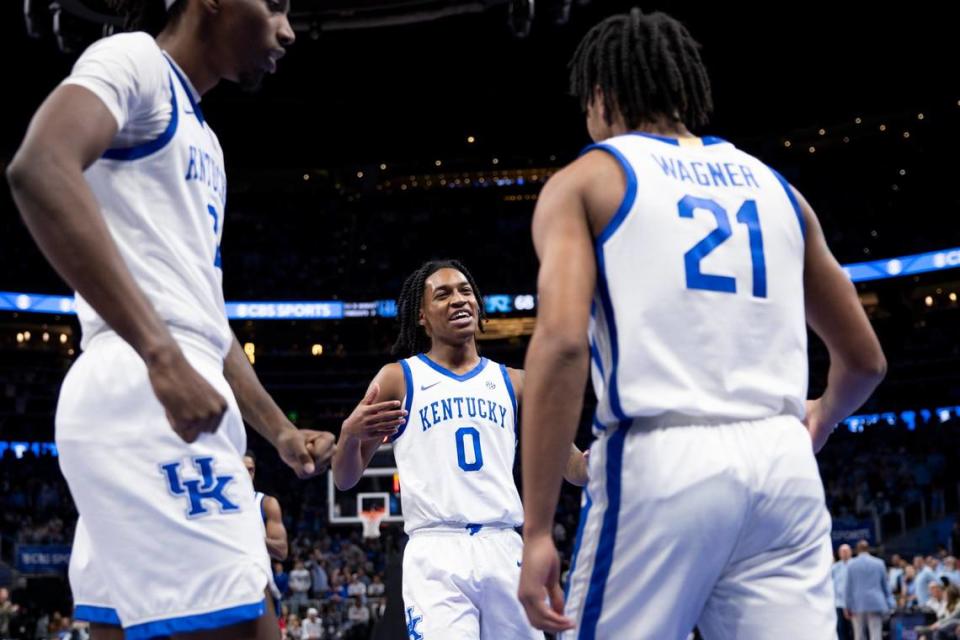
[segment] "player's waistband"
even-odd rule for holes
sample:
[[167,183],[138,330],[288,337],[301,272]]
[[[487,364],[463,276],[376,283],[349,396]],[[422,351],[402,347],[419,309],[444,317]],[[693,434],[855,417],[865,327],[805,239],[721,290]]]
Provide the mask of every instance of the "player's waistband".
[[[206,338],[200,334],[174,327],[170,327],[171,334],[180,346],[202,354],[214,360],[222,363],[225,356],[219,349]],[[88,352],[100,344],[106,344],[112,341],[123,340],[116,332],[110,329],[106,329],[97,333],[90,338],[86,348]]]
[[509,523],[470,523],[440,522],[423,526],[408,532],[408,536],[431,534],[452,535],[467,535],[471,536],[495,534],[510,531],[520,533],[521,526]]
[[753,423],[779,419],[793,420],[799,422],[800,418],[792,414],[776,414],[763,416],[745,417],[736,417],[726,416],[722,417],[690,415],[672,412],[668,412],[656,416],[640,417],[621,422],[618,428],[625,428],[646,431],[666,428],[716,426],[736,424]]

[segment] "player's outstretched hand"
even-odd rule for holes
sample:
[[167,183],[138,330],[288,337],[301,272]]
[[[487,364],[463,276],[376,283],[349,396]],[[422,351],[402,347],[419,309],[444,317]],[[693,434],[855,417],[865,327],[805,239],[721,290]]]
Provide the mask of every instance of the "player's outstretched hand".
[[395,434],[405,421],[408,413],[401,409],[401,403],[397,401],[376,402],[380,392],[380,384],[372,383],[365,396],[350,415],[344,421],[342,427],[342,434],[351,436],[358,439],[362,442],[373,441],[380,441]]
[[806,401],[806,414],[803,422],[811,436],[813,448],[815,453],[820,451],[823,447],[836,426],[835,424],[829,424],[824,421],[824,410],[822,398]]
[[332,433],[312,430],[300,430],[291,424],[277,438],[276,447],[281,459],[294,471],[298,478],[303,479],[309,478],[321,473],[327,469],[336,449],[335,442],[335,437]]
[[204,432],[216,432],[227,409],[227,401],[208,381],[193,368],[179,348],[174,346],[152,356],[147,363],[148,373],[151,385],[156,396],[166,412],[167,417],[174,431],[186,442],[192,443]]
[[573,621],[563,615],[564,597],[559,583],[560,571],[560,559],[552,538],[549,533],[540,536],[525,538],[519,590],[518,596],[530,622],[535,628],[552,633],[556,633],[574,628]]

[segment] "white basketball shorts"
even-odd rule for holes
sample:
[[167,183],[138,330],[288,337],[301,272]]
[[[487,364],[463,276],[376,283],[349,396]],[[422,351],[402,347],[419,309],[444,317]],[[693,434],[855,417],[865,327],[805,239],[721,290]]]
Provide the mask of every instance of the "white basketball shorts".
[[517,596],[523,548],[521,537],[511,528],[484,527],[472,534],[466,529],[420,529],[412,532],[404,551],[402,589],[409,640],[543,640],[544,635],[530,625]]
[[123,625],[127,640],[139,640],[230,625],[260,617],[265,609],[265,592],[270,572],[261,519],[250,478],[241,461],[247,440],[236,401],[224,377],[222,357],[202,341],[178,334],[177,338],[190,364],[227,399],[229,408],[217,432],[187,444],[174,433],[150,385],[144,363],[126,342],[111,332],[95,337],[67,374],[60,393],[56,417],[56,438],[62,470],[80,513],[69,574],[79,620]]
[[706,640],[765,640],[771,638],[822,640],[836,638],[831,566],[830,520],[809,434],[794,416],[781,416],[752,422],[687,426],[662,426],[638,421],[600,437],[591,448],[587,504],[583,508],[565,609],[578,627],[561,635],[562,640],[626,639],[647,640],[685,640],[696,624]]

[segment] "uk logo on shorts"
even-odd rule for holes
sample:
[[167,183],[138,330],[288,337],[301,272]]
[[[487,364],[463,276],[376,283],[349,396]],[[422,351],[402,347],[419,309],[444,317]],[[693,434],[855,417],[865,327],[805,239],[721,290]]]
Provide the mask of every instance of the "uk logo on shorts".
[[212,512],[207,505],[216,505],[220,513],[240,512],[240,508],[225,495],[225,490],[234,477],[230,475],[215,476],[213,466],[215,460],[211,457],[197,457],[192,459],[193,466],[200,478],[183,479],[181,475],[181,461],[173,462],[159,465],[170,492],[173,496],[185,496],[187,500],[186,516],[192,519],[208,515]]
[[418,631],[417,627],[422,620],[422,616],[418,616],[414,615],[414,607],[407,607],[406,611],[407,617],[407,632],[409,640],[423,640],[423,635]]

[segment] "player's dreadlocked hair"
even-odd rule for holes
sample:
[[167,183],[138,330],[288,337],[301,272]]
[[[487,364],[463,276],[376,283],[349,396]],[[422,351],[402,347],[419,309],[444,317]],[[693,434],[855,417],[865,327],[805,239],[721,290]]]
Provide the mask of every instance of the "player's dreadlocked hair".
[[661,12],[643,14],[638,7],[629,13],[610,17],[593,27],[581,41],[570,63],[571,92],[578,98],[584,111],[593,100],[597,86],[603,93],[606,123],[611,126],[616,110],[620,113],[628,127],[655,121],[660,116],[684,123],[690,129],[707,124],[713,105],[709,79],[699,53],[700,45],[679,21]]
[[427,351],[430,346],[430,339],[419,324],[419,315],[422,304],[425,281],[435,272],[444,268],[454,269],[462,273],[469,283],[478,302],[478,327],[483,333],[483,323],[486,317],[482,296],[472,275],[463,264],[456,260],[445,259],[427,261],[408,276],[403,284],[398,302],[399,333],[391,352],[398,357],[407,357]]
[[124,18],[124,31],[144,31],[155,36],[171,22],[179,17],[184,11],[189,0],[175,0],[168,10],[165,0],[107,0],[108,4],[116,13]]

